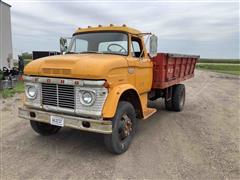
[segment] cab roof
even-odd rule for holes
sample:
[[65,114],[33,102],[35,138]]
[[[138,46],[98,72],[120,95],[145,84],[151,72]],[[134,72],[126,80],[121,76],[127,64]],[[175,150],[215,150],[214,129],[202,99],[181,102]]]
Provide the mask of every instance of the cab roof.
[[119,31],[128,33],[133,34],[141,34],[141,31],[137,30],[133,28],[128,27],[125,25],[119,26],[115,26],[111,24],[109,25],[111,26],[104,26],[98,25],[100,26],[94,27],[89,26],[86,28],[79,28],[75,31],[73,35],[81,33],[89,32],[106,31]]

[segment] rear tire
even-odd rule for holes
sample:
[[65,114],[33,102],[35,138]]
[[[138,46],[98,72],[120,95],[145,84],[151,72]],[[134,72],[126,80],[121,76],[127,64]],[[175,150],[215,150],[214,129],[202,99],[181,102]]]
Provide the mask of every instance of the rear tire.
[[183,84],[179,84],[175,86],[174,87],[173,91],[172,102],[173,110],[178,112],[183,110],[185,102],[185,86]]
[[112,130],[112,134],[106,135],[104,135],[104,141],[106,146],[109,151],[115,154],[121,154],[125,152],[129,147],[136,132],[137,128],[137,120],[135,110],[133,106],[133,105],[128,102],[124,101],[120,101],[118,105],[116,114],[112,120],[113,125]]
[[30,120],[30,123],[33,130],[37,133],[43,136],[46,136],[55,134],[62,128],[60,127],[49,124],[35,121]]
[[185,103],[185,86],[182,84],[178,84],[174,86],[173,87],[172,98],[169,100],[167,101],[165,98],[165,106],[166,110],[180,112],[178,111],[182,111]]
[[172,99],[168,100],[168,102],[165,98],[165,106],[166,110],[171,111],[173,110]]

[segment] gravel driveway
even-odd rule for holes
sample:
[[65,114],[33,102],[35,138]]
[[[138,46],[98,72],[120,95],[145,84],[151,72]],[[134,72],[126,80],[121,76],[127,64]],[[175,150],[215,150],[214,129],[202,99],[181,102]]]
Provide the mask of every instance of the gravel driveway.
[[147,120],[141,121],[139,127],[138,132],[130,148],[125,154],[117,156],[111,154],[105,150],[103,139],[101,135],[84,132],[66,128],[62,129],[57,135],[42,137],[38,135],[31,129],[28,121],[17,117],[17,109],[21,104],[21,94],[9,99],[1,99],[1,126],[0,130],[1,136],[1,179],[70,179],[191,179],[240,179],[240,155],[239,151],[240,133],[239,127],[240,105],[240,79],[236,76],[227,75],[205,71],[197,70],[194,79],[185,82],[187,93],[185,108],[183,112],[178,113],[165,111],[162,101],[151,102],[150,105],[160,110]]

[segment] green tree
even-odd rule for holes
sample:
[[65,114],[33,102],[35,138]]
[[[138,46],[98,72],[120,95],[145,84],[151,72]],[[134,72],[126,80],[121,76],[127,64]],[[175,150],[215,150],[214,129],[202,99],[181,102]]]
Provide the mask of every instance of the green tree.
[[32,54],[27,52],[23,52],[25,53],[21,53],[23,54],[21,55],[23,59],[32,59]]

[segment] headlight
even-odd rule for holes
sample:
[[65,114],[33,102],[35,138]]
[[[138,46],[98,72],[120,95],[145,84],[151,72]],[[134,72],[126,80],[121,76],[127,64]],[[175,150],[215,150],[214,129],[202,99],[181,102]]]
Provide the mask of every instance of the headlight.
[[80,91],[80,100],[81,104],[88,106],[91,106],[95,101],[96,96],[94,92],[90,91]]
[[27,86],[26,87],[26,91],[25,89],[26,96],[30,99],[35,99],[37,96],[37,88],[34,86],[29,86],[31,85]]

